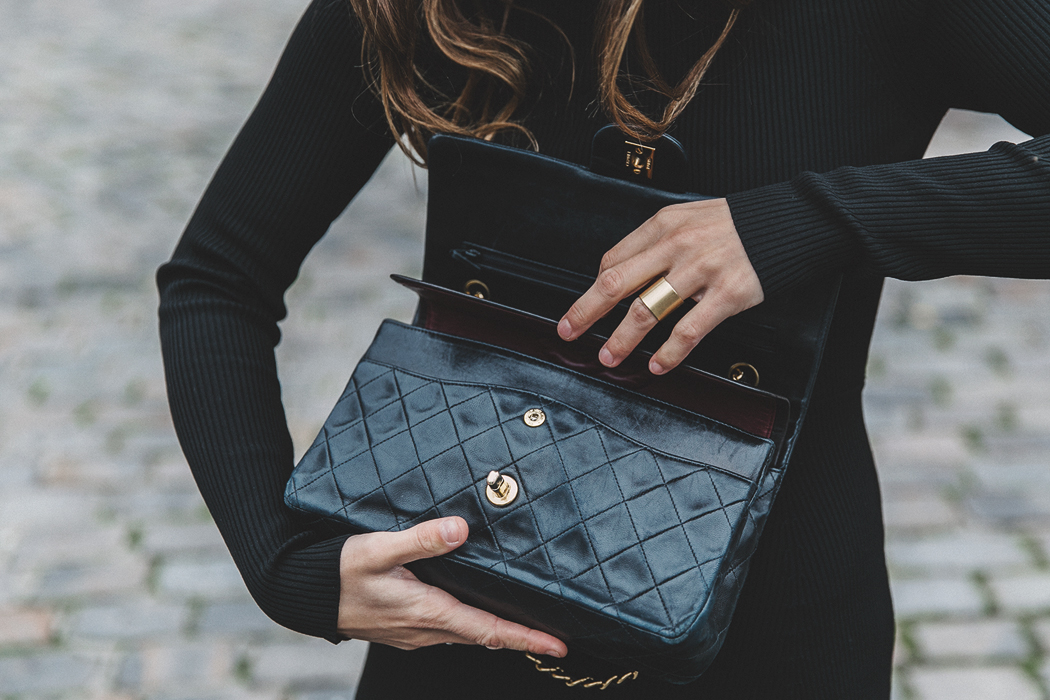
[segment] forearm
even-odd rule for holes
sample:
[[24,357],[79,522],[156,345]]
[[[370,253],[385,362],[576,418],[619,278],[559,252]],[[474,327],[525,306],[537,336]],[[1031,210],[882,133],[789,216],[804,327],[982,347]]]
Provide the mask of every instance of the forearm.
[[284,507],[281,497],[293,461],[292,447],[281,405],[272,349],[275,331],[239,303],[213,293],[214,287],[188,277],[187,268],[176,260],[161,269],[161,335],[172,415],[184,452],[205,500],[251,592],[263,610],[280,624],[304,633],[334,639],[339,590],[338,562],[342,541],[307,526]]
[[822,175],[804,173],[790,182],[731,195],[728,199],[737,229],[767,295],[828,275],[851,270],[904,279],[927,279],[957,274],[1041,278],[1050,277],[1050,137],[1045,136],[1018,145],[998,144],[987,152],[862,168],[844,168]]
[[314,0],[293,35],[267,89],[214,176],[170,261],[159,270],[161,340],[173,420],[187,459],[206,502],[250,590],[264,611],[283,625],[304,633],[335,639],[339,594],[339,555],[344,540],[294,516],[282,503],[284,486],[293,465],[293,450],[286,424],[274,355],[280,335],[277,324],[285,315],[283,296],[308,252],[370,176],[393,142],[384,131],[381,109],[368,89],[360,65],[360,32],[343,4]]

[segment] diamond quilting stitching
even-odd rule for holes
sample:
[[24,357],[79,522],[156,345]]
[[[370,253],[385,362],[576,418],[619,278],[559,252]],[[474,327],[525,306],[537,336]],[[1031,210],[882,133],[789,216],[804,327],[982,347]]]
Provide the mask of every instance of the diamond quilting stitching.
[[[549,570],[552,577],[557,578],[557,573],[554,569],[554,561],[547,546],[548,542],[541,539],[540,544],[546,555],[546,559],[550,566]],[[524,501],[536,527],[536,531],[539,532],[539,524],[533,506],[534,501],[531,498]],[[509,454],[513,457],[510,442],[507,437],[502,421],[499,425],[501,434]],[[490,390],[489,397],[498,417],[500,412],[495,400]],[[493,530],[493,540],[498,542],[498,538]],[[507,563],[504,559],[503,569],[507,572]],[[550,408],[544,401],[543,408]]]
[[[558,576],[556,570],[550,570],[553,580],[544,585],[544,589],[550,589],[556,587],[560,589],[564,588],[564,581],[584,575],[582,571],[571,577]],[[620,610],[612,607],[616,603],[611,603],[602,609],[610,608],[616,617],[620,619],[619,625],[623,633],[633,638],[637,638],[637,633],[632,626],[624,624]],[[616,598],[612,591],[606,574],[599,558],[595,556],[596,565],[592,567],[588,567],[588,571],[598,568],[605,586],[609,595],[609,600],[615,600]],[[650,569],[650,579],[653,583],[645,588],[626,598],[627,601],[643,596],[656,588],[658,584],[657,585]],[[546,544],[556,537],[552,537],[541,540],[540,545],[529,551],[534,551],[541,546],[546,550]],[[593,541],[587,527],[586,522],[584,522],[584,528],[593,551]],[[527,504],[534,520],[536,517],[533,506],[533,501],[530,500]],[[572,480],[566,471],[567,484],[571,484]],[[565,461],[561,460],[561,467],[565,470]],[[661,596],[661,600],[666,612],[666,605]],[[553,443],[557,450],[557,440]],[[551,560],[549,552],[546,559]],[[632,547],[627,547],[624,551],[628,550]],[[618,555],[614,555],[611,559]]]
[[[302,490],[316,481],[326,476],[329,471],[333,471],[351,461],[355,458],[371,451],[366,448],[353,457],[327,468],[324,473],[314,477],[298,487],[298,490]],[[444,452],[434,456],[421,465],[418,465],[425,471],[426,465],[431,462],[442,456],[449,451],[459,449],[462,453],[462,445],[470,441],[469,440],[454,445]],[[472,482],[453,494],[439,501],[435,502],[435,506],[440,506],[452,499],[459,494],[474,487],[474,483]],[[344,512],[355,502],[363,499],[380,489],[377,486],[377,489],[367,492],[356,497],[343,508]],[[506,514],[502,513],[490,521],[490,525],[498,522],[500,518],[505,517]],[[551,445],[546,443],[536,448],[537,451],[547,448]],[[464,461],[469,467],[470,462],[469,457],[463,452]],[[487,432],[497,430],[500,426],[494,426],[484,431]],[[522,460],[532,453],[522,455]],[[482,434],[478,434],[474,439],[482,437]]]
[[[551,439],[555,449],[559,455],[559,463],[565,476],[577,513],[580,512],[578,500],[572,489],[572,480],[567,470],[557,442],[554,438],[553,431],[549,423],[545,428]],[[601,560],[597,553],[592,536],[585,520],[581,522],[593,555],[598,564],[598,568],[611,600],[615,598],[605,572],[601,565]],[[556,581],[558,586],[561,587],[562,577],[552,570],[552,574]],[[534,511],[534,503],[531,499],[528,503],[529,511]],[[544,408],[550,408],[546,404]],[[536,517],[533,512],[534,520]]]
[[[681,524],[680,528],[690,549],[692,555],[697,565],[696,569],[704,582],[705,587],[710,589],[711,584],[703,570],[705,564],[718,559],[719,554],[702,562],[690,535],[690,528],[686,526],[700,517],[685,519],[681,518],[681,510],[675,498],[675,489],[670,488],[670,484],[664,484],[676,513],[676,518]],[[745,498],[727,504],[723,502],[721,497],[716,488],[715,493],[721,507],[713,511],[708,511],[704,516],[717,512],[721,512],[725,515],[727,507],[742,502],[746,502]],[[714,483],[714,480],[709,470],[702,470],[705,475]],[[655,460],[662,475],[664,471],[659,466],[659,460]]]
[[[676,516],[675,520],[680,524],[677,529],[681,530],[688,545],[694,561],[697,565],[698,571],[700,568],[699,558],[685,528],[680,508],[674,498],[674,491],[666,481],[662,480],[663,487],[673,507]],[[653,456],[653,460],[659,473],[664,477],[664,472],[660,465],[660,461]],[[699,574],[704,578],[705,586],[709,585],[701,570]]]
[[[411,418],[410,413],[405,402],[405,395],[401,394],[400,385],[397,378],[397,374],[395,371],[393,378],[395,385],[398,389],[398,396],[400,400],[402,409],[406,417],[406,421],[409,426],[407,432],[416,455],[417,464],[421,463],[418,446],[415,439],[411,425]],[[434,495],[429,483],[424,477],[422,480],[427,487],[430,497],[430,501],[434,502]],[[443,390],[441,395],[444,396]],[[427,385],[422,385],[420,388]]]
[[[683,526],[691,523],[723,512],[722,507],[713,510],[697,514],[682,522]],[[527,556],[541,545],[537,545],[530,549],[521,551],[518,555],[508,557],[506,561],[510,562]],[[604,559],[611,559],[619,556],[635,544],[629,544],[622,549],[615,550],[607,555]],[[693,549],[695,563],[700,566],[720,558],[717,556],[711,557],[701,560]],[[552,541],[565,534],[575,525],[552,535],[546,541]],[[562,580],[566,580],[586,574],[591,568],[580,569],[573,577],[563,577]],[[587,520],[592,520],[612,510],[622,504],[617,504],[597,514]],[[657,536],[678,528],[677,524],[655,534]],[[727,504],[727,507],[747,502],[742,500]]]
[[[642,549],[642,559],[646,562],[650,577],[653,581],[655,586],[655,576],[653,575],[652,568],[645,553]],[[670,612],[666,601],[657,587],[657,592],[660,598],[665,614],[669,616]],[[601,439],[601,432],[597,434],[607,461],[611,461],[609,458],[608,452],[605,446],[605,441]],[[625,501],[628,500],[624,494],[614,470],[612,473],[618,488],[621,488],[621,495]],[[628,509],[628,516],[631,520],[632,525],[635,529],[635,537],[640,539],[638,534],[637,527],[634,526],[634,521]]]
[[[389,407],[398,401],[400,397],[395,398],[371,412],[367,414],[363,413],[362,418],[356,421],[351,422],[339,430],[333,433],[324,433],[324,447],[327,447],[331,440],[351,429],[357,425],[363,423],[367,426],[367,419],[375,415],[384,409]],[[340,462],[332,464],[329,468],[334,470],[346,464],[365,453],[373,450],[391,440],[395,439],[405,431],[405,430],[375,442],[368,441],[364,447],[359,451],[347,457]],[[352,398],[356,399],[363,412],[363,403],[359,392],[348,387],[341,402]],[[315,480],[324,477],[320,475],[311,480],[300,485],[299,489],[307,487]],[[319,449],[322,445],[316,442],[309,450]],[[432,379],[430,383],[435,383],[444,389],[444,384]],[[483,392],[464,400],[464,402],[469,401],[478,396],[482,395]],[[460,404],[453,404],[448,407],[448,411],[455,407]],[[384,374],[369,381],[373,382],[385,375]],[[422,386],[412,391],[417,391],[425,387]],[[455,449],[455,444],[448,449]],[[321,435],[319,435],[317,440],[321,440]],[[417,424],[422,424],[425,420]],[[352,376],[351,383],[354,381]],[[379,479],[382,481],[381,474]],[[491,429],[495,429],[494,425]]]
[[[479,385],[470,383],[447,380],[432,379],[406,370],[394,369],[400,374],[439,383],[444,387],[464,387],[477,389],[482,392],[491,392],[496,390],[522,396],[527,396],[543,405],[554,406],[576,413],[580,411],[555,400],[519,389],[494,385]],[[686,460],[673,455],[664,455],[675,459],[707,469],[711,469],[725,474],[730,478],[748,481],[748,479],[734,472],[724,470],[719,466],[698,461]],[[600,426],[602,430],[633,446],[639,445],[636,441],[621,434],[613,428],[600,423],[588,416],[588,420],[592,425]],[[642,446],[644,450],[655,455],[663,455],[659,450],[650,447]],[[520,416],[510,416],[505,420],[500,420],[503,424],[520,419]]]
[[[655,461],[655,458],[651,450],[647,450],[643,448],[636,447],[633,452],[628,453],[619,456],[617,461],[633,454],[641,453],[645,454]],[[600,462],[591,469],[573,476],[573,480],[576,480],[610,463],[611,462]],[[565,437],[565,439],[571,438],[581,434],[584,432],[593,431],[597,434],[597,429],[594,425],[582,431]],[[709,465],[695,465],[698,471],[706,471],[710,468]],[[537,446],[536,451],[555,444],[553,442],[549,444],[545,443]],[[343,462],[332,465],[332,469],[337,468],[346,462]],[[454,449],[461,446],[458,442],[449,449]],[[501,426],[493,426],[490,430],[496,430]],[[468,456],[464,454],[465,461],[470,461]],[[450,408],[457,404],[449,404]],[[366,449],[361,451],[362,453],[369,450]],[[304,487],[308,484],[303,484],[300,488]],[[439,500],[438,505],[442,504]],[[368,415],[374,414],[374,411]],[[474,437],[480,437],[480,434]],[[438,382],[439,385],[443,383]]]
[[710,473],[707,473],[713,491],[718,499],[720,504],[722,507],[722,511],[726,518],[727,524],[732,530],[732,522],[730,521],[726,512],[726,506],[717,487],[713,478]]
[[[334,438],[346,430],[362,422],[367,423],[367,420],[396,403],[400,403],[404,407],[404,400],[413,394],[427,388],[431,384],[443,385],[436,380],[427,379],[425,383],[403,394],[399,392],[387,402],[375,407],[371,412],[364,412],[361,389],[392,374],[395,382],[398,374],[421,378],[417,375],[410,373],[404,373],[389,369],[382,374],[374,377],[364,384],[357,385],[355,377],[351,376],[350,385],[336,404],[337,408],[352,398],[357,399],[361,412],[361,417],[349,423],[338,431],[332,432],[327,438]],[[370,447],[375,447],[385,441],[385,439],[370,443]],[[410,420],[408,411],[405,417]],[[380,367],[374,363],[367,363]],[[424,422],[425,418],[417,422]],[[469,397],[465,401],[475,397]]]
[[[713,511],[707,511],[697,514],[686,520],[682,521],[682,526],[700,518],[709,516],[715,512],[722,512],[724,508],[735,504],[742,501],[734,501],[729,503],[724,503],[720,507]],[[440,510],[440,506],[447,502],[463,491],[471,488],[470,485],[450,496],[440,500],[435,500],[435,508]],[[506,561],[512,561],[526,556],[534,550],[535,548],[521,552],[515,556],[508,556]],[[574,480],[578,480],[582,476],[590,473],[605,466],[608,463],[601,463],[594,467],[593,469],[576,476]],[[610,509],[616,507],[616,503],[605,510],[599,511],[590,516],[589,520],[599,516],[606,512]],[[549,541],[557,538],[565,534],[569,528],[555,533],[547,539]],[[496,519],[490,522],[489,527],[495,526],[501,518],[510,513],[502,514]],[[711,560],[705,560],[701,561],[696,555],[693,549],[694,559],[699,565]],[[611,554],[609,557],[616,556],[625,550],[620,550]],[[576,576],[586,573],[589,569],[585,569],[578,572]],[[349,503],[343,507],[344,513],[353,503]],[[333,474],[332,470],[326,470],[326,473]],[[363,496],[359,496],[358,499],[363,498],[369,494]],[[622,500],[617,503],[625,503],[626,501]],[[661,534],[665,531],[661,531],[654,534]],[[375,489],[379,491],[382,487]],[[424,474],[427,472],[424,468]]]
[[[375,471],[380,483],[380,489],[386,502],[389,512],[393,514],[395,522],[400,526],[400,520],[386,487],[383,477],[374,458],[372,458],[371,463]],[[359,390],[354,392],[359,404],[363,421],[366,431],[366,435],[370,434],[367,427],[367,421],[369,414],[365,409],[360,391]],[[343,510],[344,514],[348,513],[348,506],[344,506]],[[370,415],[375,415],[375,411]],[[333,471],[337,467],[333,466]]]
[[[450,421],[451,430],[449,436],[454,442],[440,454],[445,453],[458,447],[464,461],[472,472],[480,471],[469,449],[471,442],[491,439],[494,430],[499,430],[503,445],[511,459],[507,466],[516,464],[528,455],[513,455],[511,442],[505,429],[510,420],[520,420],[520,416],[506,417],[502,413],[491,388],[452,382],[446,382],[420,377],[413,373],[389,369],[379,375],[370,377],[367,384],[371,384],[385,377],[393,382],[395,395],[389,400],[381,401],[382,405],[367,412],[358,387],[354,381],[340,400],[340,405],[351,398],[352,393],[357,400],[361,417],[369,436],[375,434],[368,426],[368,421],[379,414],[382,410],[396,404],[403,413],[405,427],[393,434],[388,434],[378,443],[393,439],[406,432],[415,454],[417,466],[410,467],[407,473],[416,470],[420,471],[433,505],[433,512],[440,512],[441,507],[450,500],[467,491],[472,491],[472,499],[484,508],[483,496],[475,483],[470,483],[455,491],[453,495],[438,499],[428,476],[426,464],[438,456],[426,460],[420,452],[416,427],[445,415]],[[653,478],[656,484],[652,489],[642,489],[627,496],[614,469],[611,473],[620,497],[618,503],[625,505],[658,488],[669,495],[672,507],[678,515],[682,516],[682,509],[664,480],[663,460],[690,465],[696,471],[702,471],[710,482],[719,504],[717,508],[693,515],[687,523],[720,513],[732,527],[726,508],[743,502],[739,500],[726,501],[719,492],[711,471],[722,474],[728,478],[747,481],[734,474],[723,472],[717,467],[700,463],[693,463],[669,456],[656,453],[650,449],[640,447],[633,441],[602,425],[593,423],[593,419],[587,419],[591,422],[588,427],[570,435],[555,436],[549,424],[545,431],[547,439],[533,446],[532,455],[551,446],[558,455],[558,461],[575,508],[580,509],[580,496],[576,489],[580,479],[621,460],[633,457],[644,457],[654,471]],[[598,556],[590,529],[590,520],[618,506],[614,505],[582,520],[584,532],[596,564],[570,575],[558,575],[551,553],[547,548],[550,542],[569,531],[569,527],[539,541],[530,551],[543,548],[551,580],[546,583],[547,587],[556,590],[564,587],[565,583],[597,568],[607,593],[613,597],[613,591],[603,564],[639,545],[633,544],[620,551],[608,555],[604,560]],[[658,588],[692,571],[696,572],[706,584],[707,578],[702,569],[718,557],[700,559],[687,531],[685,537],[696,566],[669,576],[666,571],[662,581],[658,581],[645,549],[638,546],[639,558],[645,565],[650,583],[638,590],[632,591],[624,602],[629,602],[655,590],[666,613],[669,605]],[[582,471],[569,473],[565,456],[560,444],[585,433],[594,434],[602,449],[606,460],[599,460]],[[485,395],[496,414],[495,424],[466,439],[460,433],[461,426],[453,408]],[[326,475],[335,475],[335,470],[349,459],[336,464],[330,450],[331,440],[337,435],[323,430],[312,448],[325,449],[325,465],[316,467],[320,473],[305,483],[297,484],[296,493]],[[407,397],[435,384],[440,388],[444,407],[433,406],[431,410],[424,411],[427,415],[420,417],[420,412],[410,410]],[[506,554],[494,529],[509,513],[494,513],[486,508],[483,512],[490,518],[486,528],[493,533],[492,541],[502,553]],[[396,513],[393,507],[391,494],[387,490],[388,481],[384,479],[379,469],[373,464],[380,486],[372,492],[380,491],[391,511]],[[533,397],[545,408],[562,405],[518,390],[506,388],[501,391],[523,397]],[[460,401],[450,401],[447,391],[448,386],[469,390],[470,396],[465,399],[462,394],[455,397]],[[403,374],[421,383],[408,391],[402,392],[403,385],[399,380]],[[524,503],[532,521],[538,525],[538,517],[531,499]],[[505,571],[508,564],[528,554],[519,552],[515,556],[503,559],[501,569]],[[628,509],[627,516],[638,539],[639,533],[637,524]],[[335,484],[336,491],[344,500],[344,513],[349,507],[336,479]],[[657,536],[673,529],[685,528],[680,524],[649,535]],[[370,445],[350,459],[374,449],[376,445]],[[610,455],[611,441],[616,444],[615,457]],[[398,528],[407,523],[398,518]],[[340,434],[349,427],[341,425]],[[631,633],[629,626],[624,628],[625,633]],[[568,409],[578,414],[574,409]]]
[[[439,507],[455,497],[459,494],[474,487],[472,482],[455,493],[436,502],[435,506]],[[485,434],[480,432],[479,434],[468,440],[458,442],[447,450],[446,451],[459,449],[462,453],[462,448],[463,444],[468,444],[470,440],[479,439]],[[529,455],[552,446],[552,443],[544,442],[536,447],[532,452],[521,455],[518,461],[520,461],[528,457]],[[489,521],[489,525],[495,525],[501,518],[506,516],[509,512],[507,513],[499,513],[494,518]],[[420,466],[425,472],[426,465],[446,453],[440,453],[442,454],[436,455]],[[378,490],[378,486],[375,490],[368,492],[356,497],[355,500],[360,500],[370,495]],[[334,465],[331,469],[335,469],[349,462],[352,458]],[[484,431],[485,433],[500,429],[499,424]],[[464,461],[469,466],[471,461],[466,453],[463,453]],[[356,456],[360,456],[370,450],[366,448],[358,453]],[[595,426],[592,426],[580,432],[585,432],[595,430]],[[310,483],[320,477],[316,477],[299,488],[303,488]],[[594,469],[600,468],[608,463],[599,463]],[[518,419],[517,417],[513,417],[504,422],[514,421]],[[567,436],[568,439],[581,433],[577,433]],[[346,508],[354,504],[351,502],[343,509],[345,513]],[[638,448],[638,451],[645,451],[641,448]],[[581,476],[590,472],[585,472],[579,476]],[[707,468],[705,467],[697,467],[700,468]]]
[[[446,389],[443,383],[441,384],[442,394],[445,398],[446,405],[452,420],[453,429],[456,431],[456,441],[468,469],[471,467],[470,462],[459,434],[459,426],[457,426],[455,418],[451,411],[452,405],[448,400]],[[492,540],[494,544],[500,552],[500,558],[503,558],[504,553],[500,544],[497,538],[493,537]],[[462,493],[471,488],[473,488],[473,484],[470,484],[456,493]],[[480,505],[480,498],[475,491],[475,496],[478,500]],[[454,495],[445,500],[450,500],[456,496]],[[435,504],[437,508],[441,504]],[[424,468],[424,475],[426,470]]]

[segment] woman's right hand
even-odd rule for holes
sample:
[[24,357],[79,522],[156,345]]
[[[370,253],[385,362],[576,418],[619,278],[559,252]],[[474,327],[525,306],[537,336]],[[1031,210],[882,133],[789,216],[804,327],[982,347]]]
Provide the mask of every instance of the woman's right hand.
[[506,648],[559,657],[567,653],[566,644],[552,636],[503,619],[463,603],[441,589],[423,583],[404,567],[406,563],[447,553],[461,545],[469,534],[466,522],[457,516],[428,521],[401,532],[381,532],[356,535],[347,539],[341,551],[340,570],[341,587],[338,622],[339,632],[350,638],[385,644],[406,650],[442,643],[478,644],[491,648]]

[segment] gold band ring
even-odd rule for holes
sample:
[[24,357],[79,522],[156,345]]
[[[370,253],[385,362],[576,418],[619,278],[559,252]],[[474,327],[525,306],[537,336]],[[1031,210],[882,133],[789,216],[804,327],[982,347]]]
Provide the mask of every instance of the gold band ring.
[[645,305],[658,321],[661,321],[685,301],[682,298],[667,281],[664,277],[660,277],[639,296],[639,300]]

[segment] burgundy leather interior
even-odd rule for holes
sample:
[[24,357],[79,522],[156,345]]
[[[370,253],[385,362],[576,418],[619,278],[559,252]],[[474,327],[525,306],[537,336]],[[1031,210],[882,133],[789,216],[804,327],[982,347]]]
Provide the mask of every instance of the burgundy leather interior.
[[617,368],[608,368],[598,362],[597,355],[605,339],[588,334],[572,342],[565,342],[558,337],[555,324],[545,319],[498,304],[401,276],[394,279],[420,295],[418,323],[428,329],[497,346],[560,365],[712,418],[756,436],[770,438],[786,422],[788,407],[785,399],[690,368],[680,367],[662,376],[655,376],[647,370],[649,354],[634,352]]

